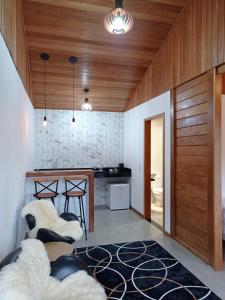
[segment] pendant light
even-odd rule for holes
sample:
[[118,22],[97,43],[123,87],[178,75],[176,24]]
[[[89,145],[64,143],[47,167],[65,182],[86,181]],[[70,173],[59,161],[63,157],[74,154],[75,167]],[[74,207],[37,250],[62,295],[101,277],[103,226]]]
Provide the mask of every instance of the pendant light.
[[47,53],[42,53],[40,56],[43,61],[44,67],[44,76],[43,80],[44,84],[44,114],[43,123],[43,127],[47,127],[47,110],[46,93],[46,63],[49,59],[49,54]]
[[78,59],[76,58],[78,57],[72,56],[69,58],[69,62],[72,64],[73,68],[73,110],[72,123],[71,123],[73,127],[75,124],[75,118],[74,114],[75,108],[75,65]]
[[104,25],[107,31],[113,34],[118,35],[124,34],[131,30],[133,26],[134,22],[133,18],[130,13],[123,8],[123,0],[115,0],[115,8],[106,15],[104,19]]
[[84,91],[85,95],[86,94],[85,98],[85,102],[83,104],[82,102],[81,109],[83,111],[92,111],[92,107],[91,103],[89,103],[88,95],[89,89],[85,88]]
[[44,63],[44,80],[43,78],[44,84],[44,99],[45,111],[43,121],[43,126],[46,127],[47,127],[48,123],[47,118],[47,111],[46,94],[46,78],[45,80],[46,74],[46,63],[49,59],[49,54],[47,53],[41,53],[41,55],[40,56]]

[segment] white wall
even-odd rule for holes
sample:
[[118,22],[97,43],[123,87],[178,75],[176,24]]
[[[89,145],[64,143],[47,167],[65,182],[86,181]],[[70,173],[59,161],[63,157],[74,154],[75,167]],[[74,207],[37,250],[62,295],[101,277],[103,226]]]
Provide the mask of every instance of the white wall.
[[141,213],[144,213],[144,120],[150,117],[157,115],[161,113],[165,113],[165,230],[170,234],[170,132],[170,92],[167,92],[157,97],[134,108],[125,113],[124,120],[125,125],[124,130],[125,141],[124,146],[124,154],[125,166],[132,168],[131,189],[131,201],[132,207]]
[[76,121],[75,126],[71,126],[72,112],[67,110],[48,110],[48,128],[42,126],[44,110],[36,110],[36,132],[35,136],[36,146],[36,168],[66,168],[79,167],[115,167],[119,163],[123,163],[124,159],[124,114],[112,112],[87,112],[75,111],[75,117]]
[[34,164],[34,111],[31,103],[26,93],[3,39],[0,33],[0,136],[1,140],[0,147],[0,259],[3,257],[15,247],[22,234],[21,221],[19,216],[21,208],[25,200],[25,173],[28,169],[32,169]]

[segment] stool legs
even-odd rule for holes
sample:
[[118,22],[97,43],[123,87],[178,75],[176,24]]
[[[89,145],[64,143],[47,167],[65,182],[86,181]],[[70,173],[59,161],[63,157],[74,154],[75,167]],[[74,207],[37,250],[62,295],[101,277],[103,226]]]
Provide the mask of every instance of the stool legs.
[[81,202],[81,200],[80,196],[78,196],[79,204],[80,215],[81,223],[82,226],[82,218],[83,220],[82,215]]
[[67,199],[65,197],[64,210],[64,214],[66,211],[66,203]]
[[81,221],[81,225],[83,228],[85,232],[85,238],[87,241],[87,235],[86,224],[86,220],[84,211],[83,198],[82,196],[77,197],[79,198],[80,215]]
[[[78,196],[79,203],[80,217],[79,215],[81,226],[83,229],[85,233],[85,238],[87,241],[87,237],[86,220],[85,215],[83,202],[83,198],[82,196]],[[69,210],[69,203],[70,197],[68,196],[66,196],[64,207],[64,212],[68,212]]]
[[51,199],[51,200],[53,204],[54,205],[55,205],[54,198],[53,196]]
[[69,208],[69,198],[71,197],[66,196],[64,207],[64,212],[68,212]]

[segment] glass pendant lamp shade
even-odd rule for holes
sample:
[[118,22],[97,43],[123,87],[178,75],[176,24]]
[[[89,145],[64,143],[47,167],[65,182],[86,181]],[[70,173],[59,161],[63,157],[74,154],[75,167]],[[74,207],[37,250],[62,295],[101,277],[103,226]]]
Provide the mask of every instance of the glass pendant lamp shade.
[[92,105],[87,101],[86,103],[86,98],[84,103],[82,103],[81,108],[82,111],[92,111]]
[[123,0],[116,0],[115,3],[115,9],[111,11],[105,16],[104,21],[104,25],[107,31],[113,34],[118,35],[124,34],[128,32],[133,28],[134,22],[133,18],[130,13],[123,8]]
[[82,103],[81,108],[82,111],[92,111],[92,105],[93,104],[89,103],[89,98],[88,100],[87,94],[89,91],[89,89],[84,89],[85,94],[86,93],[85,101],[86,102]]

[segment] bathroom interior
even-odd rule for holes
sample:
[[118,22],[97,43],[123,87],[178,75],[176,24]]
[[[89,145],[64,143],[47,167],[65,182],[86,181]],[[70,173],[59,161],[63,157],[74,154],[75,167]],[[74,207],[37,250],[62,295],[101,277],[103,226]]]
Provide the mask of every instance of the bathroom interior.
[[163,229],[164,225],[164,216],[163,218],[164,212],[163,213],[164,208],[164,188],[163,190],[164,182],[164,169],[163,165],[164,153],[164,116],[158,116],[151,121],[151,222],[162,229]]

